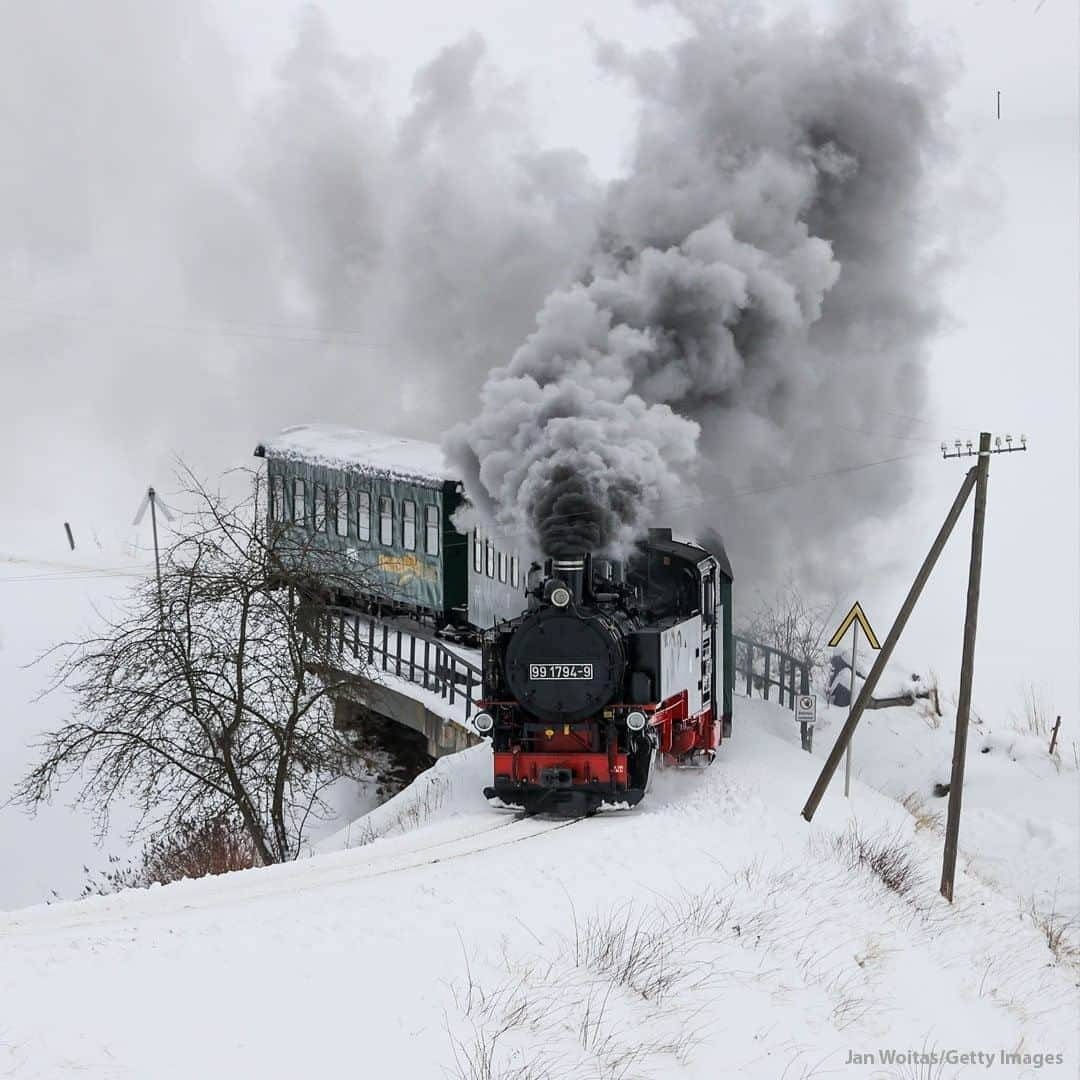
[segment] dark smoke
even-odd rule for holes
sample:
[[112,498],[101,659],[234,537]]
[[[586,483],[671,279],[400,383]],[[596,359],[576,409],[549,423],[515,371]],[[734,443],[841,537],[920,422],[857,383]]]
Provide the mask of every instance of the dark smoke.
[[822,29],[801,17],[768,24],[758,15],[709,12],[704,5],[677,4],[691,31],[672,49],[633,55],[609,40],[598,46],[600,64],[630,81],[642,104],[633,168],[607,192],[596,244],[577,283],[551,293],[540,310],[535,330],[483,387],[478,415],[451,435],[448,446],[467,473],[474,503],[501,529],[551,553],[568,546],[621,548],[650,523],[723,531],[736,560],[764,572],[775,568],[779,556],[806,564],[827,556],[853,522],[889,511],[907,492],[903,466],[837,483],[788,485],[781,504],[745,492],[898,452],[867,437],[883,410],[911,413],[923,404],[926,343],[941,317],[921,224],[930,167],[938,150],[943,72],[891,2],[859,3],[839,24]]

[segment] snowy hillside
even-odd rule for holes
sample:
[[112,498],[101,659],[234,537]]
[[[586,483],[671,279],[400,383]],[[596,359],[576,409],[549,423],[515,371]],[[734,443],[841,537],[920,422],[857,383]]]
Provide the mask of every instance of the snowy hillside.
[[[811,826],[798,815],[820,762],[799,751],[791,715],[767,704],[738,699],[735,736],[709,771],[664,771],[640,809],[571,823],[494,813],[479,797],[489,766],[484,746],[442,761],[394,800],[323,844],[323,855],[289,865],[0,915],[0,1075],[18,1077],[366,1076],[433,1077],[757,1077],[1076,1076],[1077,968],[1054,952],[1009,885],[1042,894],[1063,869],[1065,844],[1076,841],[1076,770],[1049,776],[998,749],[973,759],[963,844],[979,850],[972,871],[960,870],[953,908],[937,895],[941,839],[896,801],[859,782],[846,802],[837,781]],[[937,733],[908,710],[876,714],[857,746],[862,776],[907,793],[938,777]],[[1039,810],[1003,829],[1013,807],[989,795],[1012,786],[1043,793],[1042,814],[1056,821],[1048,847],[1022,838]],[[993,1068],[958,1058],[940,1072],[884,1061],[881,1053],[919,1051],[995,1054]],[[995,854],[1005,861],[1023,854],[1026,879],[982,873]],[[923,725],[911,741],[892,734],[904,724]],[[1002,1052],[1042,1056],[1003,1065]],[[816,739],[824,753],[832,741],[827,728]]]

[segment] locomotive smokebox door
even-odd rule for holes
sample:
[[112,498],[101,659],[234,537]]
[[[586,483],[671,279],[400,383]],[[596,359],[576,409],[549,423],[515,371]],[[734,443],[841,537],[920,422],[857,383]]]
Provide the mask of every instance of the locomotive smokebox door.
[[551,607],[538,612],[523,624],[510,639],[505,656],[505,678],[512,695],[535,718],[553,724],[573,723],[592,716],[613,700],[621,688],[626,668],[626,660],[621,637],[613,632],[603,617],[582,618],[573,608],[562,609]]

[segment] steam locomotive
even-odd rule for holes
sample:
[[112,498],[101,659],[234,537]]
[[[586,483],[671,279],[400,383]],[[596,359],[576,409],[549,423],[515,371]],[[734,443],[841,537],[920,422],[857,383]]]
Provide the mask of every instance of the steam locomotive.
[[493,805],[572,816],[590,815],[603,807],[631,807],[644,797],[658,758],[681,767],[711,764],[721,739],[731,733],[734,648],[731,627],[731,567],[719,543],[712,550],[672,539],[670,529],[652,529],[628,560],[616,561],[581,555],[553,558],[529,572],[527,611],[484,632],[482,640],[483,701],[473,723],[493,742],[494,782],[483,793]]

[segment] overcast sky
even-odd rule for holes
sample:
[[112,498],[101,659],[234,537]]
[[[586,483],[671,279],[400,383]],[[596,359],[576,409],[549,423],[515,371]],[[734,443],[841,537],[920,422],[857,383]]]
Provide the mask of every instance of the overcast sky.
[[[684,24],[666,8],[606,0],[589,4],[461,0],[457,4],[324,2],[325,27],[295,3],[255,0],[189,5],[88,5],[0,3],[0,225],[10,239],[0,263],[0,326],[4,371],[0,449],[8,463],[2,548],[64,556],[62,521],[124,536],[145,482],[166,476],[174,452],[210,473],[247,461],[256,439],[290,422],[334,420],[432,438],[467,413],[475,384],[462,377],[462,357],[504,358],[531,327],[535,301],[574,273],[589,239],[587,209],[597,187],[625,171],[637,113],[623,83],[599,71],[593,60],[596,33],[637,49],[674,41]],[[947,115],[955,157],[942,173],[936,205],[948,270],[940,286],[951,324],[932,340],[925,409],[867,414],[861,461],[916,454],[912,498],[851,539],[854,582],[840,603],[861,599],[882,636],[960,480],[964,465],[939,460],[940,439],[975,438],[980,427],[1029,436],[1031,451],[993,460],[975,698],[987,714],[1019,709],[1022,684],[1039,683],[1068,724],[1080,727],[1078,560],[1078,22],[1075,4],[1052,0],[917,1],[909,9],[955,72]],[[956,686],[968,538],[966,518],[898,654]],[[446,103],[452,65],[482,50],[481,103]],[[790,526],[805,504],[782,491],[760,496],[755,515]],[[349,277],[337,272],[340,251],[366,253],[383,233],[392,237],[371,261],[353,258]],[[454,44],[459,50],[414,87],[416,71]],[[317,187],[294,163],[320,153]],[[534,161],[529,199],[521,197],[521,160]],[[337,97],[310,72],[332,68]],[[412,135],[388,150],[408,112]],[[314,204],[350,207],[338,217],[317,212]],[[888,490],[888,465],[873,473]]]

